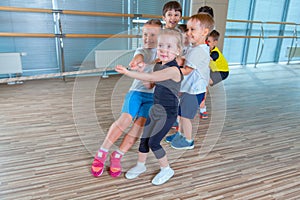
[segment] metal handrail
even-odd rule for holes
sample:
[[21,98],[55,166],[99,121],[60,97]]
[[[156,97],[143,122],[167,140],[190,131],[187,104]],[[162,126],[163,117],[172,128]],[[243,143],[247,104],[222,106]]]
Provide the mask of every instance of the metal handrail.
[[[297,25],[295,25],[294,29],[293,36],[295,36],[295,38],[293,38],[291,44],[291,48],[289,52],[288,59],[288,63],[286,64],[289,64],[292,58],[295,55],[298,41],[297,38]],[[292,49],[294,42],[295,40],[295,47],[293,48]]]
[[[85,11],[73,10],[61,10],[49,9],[29,8],[12,7],[8,6],[0,6],[0,11],[4,11],[23,12],[31,12],[50,13],[56,13],[58,12],[63,14],[76,15],[96,16],[111,17],[128,17],[133,18],[139,16],[137,17],[146,18],[162,18],[162,16],[160,15],[140,14],[124,14],[120,13],[100,12]],[[187,16],[184,16],[181,18],[186,20],[190,18]]]
[[[256,53],[255,63],[254,67],[256,67],[259,62],[260,58],[261,58],[264,47],[264,40],[267,39],[277,38],[280,39],[288,38],[292,38],[291,47],[291,49],[288,56],[288,65],[290,61],[290,60],[295,54],[298,43],[297,28],[298,25],[300,25],[293,22],[277,22],[267,21],[267,22],[248,20],[236,20],[228,19],[225,21],[229,22],[246,23],[256,23],[261,24],[261,30],[258,36],[251,36],[231,35],[225,35],[224,38],[244,38],[246,39],[255,38],[259,39],[258,42]],[[264,32],[264,28],[263,25],[265,24],[269,24],[288,25],[294,25],[295,27],[293,32],[293,36],[265,36]],[[295,43],[295,47],[294,45]]]
[[[259,38],[256,54],[255,66],[259,63],[264,47],[264,40],[268,38],[292,38],[291,47],[292,48],[289,53],[288,64],[295,53],[298,42],[297,30],[297,26],[300,25],[293,22],[274,22],[270,21],[266,22],[250,20],[239,20],[227,19],[226,22],[249,23],[254,23],[261,24],[261,31],[259,36],[248,36],[228,35],[223,37],[228,38],[248,38],[246,39],[255,38]],[[146,18],[161,18],[161,15],[137,14],[124,14],[118,13],[100,12],[96,12],[73,10],[61,10],[51,9],[29,8],[25,8],[4,6],[0,6],[0,11],[25,12],[53,13],[61,14],[78,15],[96,16],[111,17],[128,17],[133,18],[137,17]],[[141,37],[137,35],[115,34],[64,34],[34,33],[14,33],[0,32],[0,37],[31,37],[54,38],[108,38],[112,37],[119,38],[138,38]],[[293,25],[295,26],[293,36],[265,36],[263,25],[268,24]],[[189,19],[189,17],[184,16],[183,19]]]
[[[258,64],[262,54],[264,47],[264,31],[262,23],[261,26],[261,34],[260,32],[261,39],[260,37],[258,43],[257,47],[256,56],[255,63],[254,67],[256,68],[257,64]],[[261,49],[259,53],[260,43],[262,41]]]

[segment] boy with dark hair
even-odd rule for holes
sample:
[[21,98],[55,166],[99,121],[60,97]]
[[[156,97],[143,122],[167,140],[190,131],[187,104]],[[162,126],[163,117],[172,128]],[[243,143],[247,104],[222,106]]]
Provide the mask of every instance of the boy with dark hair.
[[208,35],[207,42],[210,47],[210,55],[211,59],[210,66],[210,84],[211,86],[215,85],[220,82],[224,80],[228,77],[229,73],[228,63],[227,61],[217,46],[218,40],[220,35],[218,31],[214,30]]
[[162,17],[166,24],[165,23],[165,28],[169,28],[172,29],[177,28],[177,26],[182,17],[182,8],[180,3],[176,1],[168,1],[163,7],[163,15]]
[[201,13],[206,13],[210,15],[211,15],[212,18],[214,18],[214,15],[213,8],[209,6],[203,6],[198,9],[198,14]]

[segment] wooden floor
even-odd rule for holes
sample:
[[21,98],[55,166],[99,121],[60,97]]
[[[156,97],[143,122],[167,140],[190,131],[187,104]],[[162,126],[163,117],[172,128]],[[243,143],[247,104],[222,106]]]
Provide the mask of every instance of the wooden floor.
[[[162,142],[168,153],[171,167],[175,170],[175,176],[163,186],[153,186],[150,181],[158,171],[159,167],[151,152],[147,165],[148,171],[135,180],[126,180],[123,173],[120,178],[111,178],[106,170],[100,178],[92,178],[89,171],[93,157],[105,135],[109,126],[118,115],[124,96],[130,84],[130,79],[118,76],[102,79],[91,77],[73,79],[68,78],[66,82],[59,79],[28,81],[21,85],[0,85],[0,200],[33,199],[122,199],[196,199],[253,199],[257,200],[278,199],[300,199],[300,64],[278,65],[258,65],[256,69],[250,66],[246,68],[238,67],[232,68],[228,80],[222,85],[210,90],[210,95],[207,103],[210,116],[209,120],[195,120],[194,125],[195,149],[184,151],[171,149],[166,143]],[[123,159],[124,171],[135,164],[137,156],[137,143]]]

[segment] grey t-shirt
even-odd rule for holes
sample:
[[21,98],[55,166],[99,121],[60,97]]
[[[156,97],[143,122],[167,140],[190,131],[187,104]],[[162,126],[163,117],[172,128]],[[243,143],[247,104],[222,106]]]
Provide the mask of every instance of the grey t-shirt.
[[[145,66],[144,72],[152,72],[153,70],[154,62],[156,58],[156,53],[157,49],[155,48],[151,49],[139,48],[135,51],[134,57],[135,56],[138,54],[139,54],[143,55],[144,59],[145,64],[146,62],[146,68]],[[135,79],[134,80],[129,90],[132,91],[136,91],[149,93],[153,93],[154,91],[154,89],[149,89],[144,86],[143,81]]]

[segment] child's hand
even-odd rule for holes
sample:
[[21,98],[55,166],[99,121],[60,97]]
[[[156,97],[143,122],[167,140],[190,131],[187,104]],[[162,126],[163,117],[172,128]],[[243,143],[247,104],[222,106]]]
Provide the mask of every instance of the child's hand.
[[139,54],[137,55],[133,58],[129,64],[131,70],[137,70],[141,67],[138,66],[143,65],[144,65],[144,60],[142,55]]
[[143,62],[142,62],[138,64],[137,67],[136,71],[141,72],[143,72],[145,68],[146,64]]
[[131,70],[137,70],[138,68],[138,61],[133,59],[129,64]]
[[141,62],[131,61],[129,64],[131,70],[133,70],[141,72],[143,71],[145,67],[145,63],[143,62]]
[[154,62],[155,63],[161,62],[160,61],[160,59],[158,58],[156,58]]
[[178,57],[176,60],[178,64],[178,66],[184,66],[185,60],[185,58],[183,57]]
[[117,65],[115,68],[115,72],[116,71],[119,73],[124,74],[128,73],[128,70],[126,69],[127,68],[121,65]]
[[144,81],[143,80],[143,84],[146,88],[151,89],[155,86],[155,83],[154,82]]

